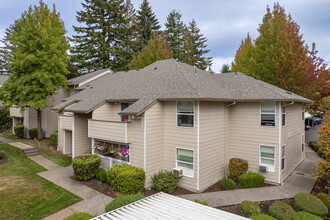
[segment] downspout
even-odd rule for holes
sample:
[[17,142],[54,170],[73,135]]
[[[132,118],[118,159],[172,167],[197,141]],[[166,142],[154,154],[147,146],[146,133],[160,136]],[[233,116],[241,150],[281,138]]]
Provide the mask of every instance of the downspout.
[[223,143],[224,141],[224,155],[225,171],[225,177],[226,179],[228,175],[227,171],[226,162],[227,164],[226,155],[226,146],[227,130],[227,119],[228,121],[227,113],[228,107],[229,107],[236,104],[236,101],[234,101],[234,102],[225,106],[225,119],[224,134]]
[[293,100],[291,103],[285,104],[281,106],[284,107],[291,105],[295,103]]
[[200,157],[199,154],[200,150],[199,152],[200,146],[200,103],[201,102],[197,101],[197,185],[196,189],[197,187],[197,192],[199,192],[200,184],[200,174],[199,163],[200,161],[199,162]]
[[146,126],[147,128],[146,124],[147,116],[147,111],[145,111],[144,116],[144,171],[146,172],[147,167],[146,163],[146,159],[147,155],[146,150],[147,145],[146,142]]
[[278,183],[282,185],[281,180],[281,173],[282,169],[281,168],[281,157],[282,157],[281,153],[282,143],[281,144],[282,140],[282,122],[281,124],[282,120],[282,108],[281,104],[282,104],[280,100],[279,103],[279,118],[278,116],[279,120],[278,125],[279,129],[279,133],[278,138],[279,136],[278,145],[279,145],[278,152]]
[[75,115],[76,114],[72,113],[72,151],[71,149],[72,154],[72,158],[75,156],[74,152],[75,144],[75,137],[74,139],[75,135],[75,126],[74,128]]

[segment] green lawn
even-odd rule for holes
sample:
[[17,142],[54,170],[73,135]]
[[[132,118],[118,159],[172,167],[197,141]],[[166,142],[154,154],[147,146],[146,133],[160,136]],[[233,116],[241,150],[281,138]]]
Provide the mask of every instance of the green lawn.
[[39,145],[35,140],[29,139],[18,139],[16,136],[12,135],[3,135],[3,137],[13,140],[18,141],[23,143],[28,144],[35,147],[39,149],[40,153],[46,158],[52,161],[61,166],[65,167],[70,165],[71,163],[71,157],[70,157],[60,154],[55,150],[51,150],[50,147],[51,146],[50,143],[49,139],[44,139],[39,141]]
[[37,175],[38,172],[46,171],[46,169],[28,158],[21,153],[21,150],[8,144],[0,144],[0,151],[3,151],[9,159],[8,163],[0,165],[0,219],[39,219],[66,207],[82,200],[81,198],[45,179]]

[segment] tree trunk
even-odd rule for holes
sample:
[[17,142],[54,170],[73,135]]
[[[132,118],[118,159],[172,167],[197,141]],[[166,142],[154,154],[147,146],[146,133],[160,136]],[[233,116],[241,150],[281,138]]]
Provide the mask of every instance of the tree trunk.
[[39,140],[43,138],[42,131],[41,115],[41,111],[39,108],[37,111],[37,122],[38,138]]

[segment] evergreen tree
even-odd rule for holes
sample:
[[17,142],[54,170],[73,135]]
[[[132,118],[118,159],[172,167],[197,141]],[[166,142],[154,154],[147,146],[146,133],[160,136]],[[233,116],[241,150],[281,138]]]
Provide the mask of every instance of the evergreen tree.
[[148,45],[142,49],[142,51],[135,56],[129,66],[129,69],[140,69],[145,67],[159,60],[169,59],[173,58],[173,55],[171,49],[168,44],[167,42],[162,35],[158,35],[154,34],[153,38],[149,41]]
[[225,64],[222,66],[221,73],[227,73],[231,72],[230,67],[228,64]]
[[245,73],[250,73],[250,69],[249,67],[251,64],[251,60],[254,46],[253,44],[250,36],[248,32],[246,39],[242,40],[240,45],[236,53],[234,61],[232,64],[232,71],[235,71]]
[[133,47],[136,45],[136,35],[135,14],[130,2],[124,2],[124,0],[85,0],[85,3],[82,3],[84,10],[77,12],[77,21],[83,24],[83,27],[74,26],[75,31],[79,34],[73,36],[74,47],[72,51],[74,62],[78,67],[80,72],[90,72],[98,69],[107,68],[111,68],[115,70],[123,70],[132,57],[132,53],[137,49]]
[[182,20],[181,21],[182,14],[174,10],[168,15],[167,20],[165,24],[166,28],[164,32],[165,39],[167,40],[171,48],[173,53],[173,57],[181,61],[184,55],[184,40],[185,26]]
[[13,47],[10,56],[10,63],[11,73],[8,79],[0,90],[0,99],[7,108],[15,104],[18,108],[30,107],[37,110],[38,138],[42,138],[41,125],[41,110],[48,106],[49,97],[57,92],[60,86],[67,87],[67,81],[65,76],[68,72],[67,68],[68,58],[67,51],[69,47],[68,41],[65,36],[65,30],[63,21],[59,18],[59,14],[56,12],[55,5],[51,12],[46,4],[40,1],[38,6],[30,6],[28,11],[26,11],[22,14],[21,18],[15,21],[15,27],[10,35],[8,35],[8,41]]
[[155,14],[153,13],[148,1],[147,0],[143,0],[143,1],[140,7],[140,10],[137,11],[137,16],[139,27],[139,34],[141,41],[141,45],[147,45],[150,39],[152,38],[153,32],[157,32],[159,31],[161,27],[157,18]]
[[207,38],[203,36],[200,32],[200,30],[197,26],[197,25],[194,19],[189,24],[187,28],[186,27],[184,33],[183,46],[183,51],[184,55],[182,57],[182,61],[186,63],[197,67],[205,70],[207,67],[212,65],[212,57],[204,57],[203,55],[209,52],[209,50],[204,49],[207,47],[206,42],[207,42]]
[[0,74],[10,74],[10,71],[11,73],[9,62],[10,64],[11,53],[13,49],[13,45],[10,43],[9,39],[12,35],[15,29],[15,25],[10,25],[9,28],[6,29],[4,38],[0,40],[4,45],[3,47],[0,47]]

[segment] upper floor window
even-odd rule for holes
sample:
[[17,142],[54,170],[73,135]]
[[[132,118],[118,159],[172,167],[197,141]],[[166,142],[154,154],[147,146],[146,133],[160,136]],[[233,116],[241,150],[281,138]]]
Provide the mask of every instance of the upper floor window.
[[[130,116],[128,115],[121,115],[120,118],[121,116],[121,121],[124,122],[129,122],[130,120]],[[131,105],[133,103],[120,103],[121,105],[121,111],[122,111]]]
[[305,118],[305,107],[303,103],[302,105],[302,120],[306,119]]
[[281,157],[281,170],[284,170],[285,168],[285,145],[282,146]]
[[284,106],[282,109],[282,126],[285,126],[286,124],[286,109]]
[[261,125],[264,126],[275,126],[275,102],[262,102],[261,105]]
[[194,127],[194,102],[192,101],[177,101],[177,126],[184,127]]

